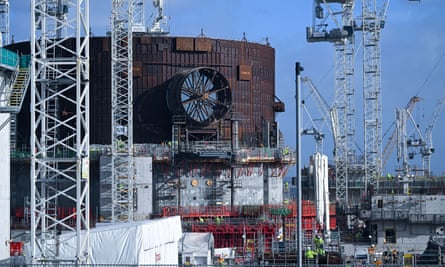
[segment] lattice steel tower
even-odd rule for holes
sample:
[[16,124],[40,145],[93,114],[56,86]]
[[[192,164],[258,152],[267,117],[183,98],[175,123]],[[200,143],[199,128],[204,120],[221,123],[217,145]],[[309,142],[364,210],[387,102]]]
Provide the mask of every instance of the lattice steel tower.
[[364,114],[363,118],[364,128],[364,158],[365,184],[375,188],[378,178],[382,171],[382,133],[381,127],[382,123],[381,90],[381,68],[380,33],[384,26],[387,5],[387,1],[383,1],[383,7],[379,8],[377,5],[378,0],[362,0],[362,23],[361,28],[362,32],[363,52],[363,98]]
[[133,0],[133,9],[132,14],[133,19],[132,26],[132,32],[145,32],[147,31],[145,21],[145,0]]
[[[332,42],[335,46],[335,97],[333,109],[334,109],[337,124],[333,125],[334,129],[335,154],[334,158],[336,166],[336,198],[342,205],[348,202],[348,168],[349,164],[355,157],[355,110],[354,105],[355,93],[353,80],[354,76],[354,29],[353,20],[354,0],[314,0],[313,25],[307,28],[307,38],[308,42]],[[335,25],[335,28],[329,29],[327,21],[330,19]]]
[[2,39],[0,43],[1,46],[9,44],[10,27],[9,10],[9,0],[0,0],[0,25],[1,37]]
[[134,5],[133,0],[113,0],[112,5],[112,34],[111,38],[112,48],[112,132],[112,154],[111,167],[112,169],[111,222],[124,222],[133,220],[134,206],[134,179],[135,173],[133,149],[133,67],[132,40],[133,11]]
[[[31,256],[33,262],[62,262],[87,263],[89,250],[89,175],[88,171],[89,159],[89,0],[31,0],[31,128],[33,132],[31,136]],[[63,215],[57,211],[62,207],[69,207],[69,214]],[[64,253],[60,248],[67,246],[76,249]]]

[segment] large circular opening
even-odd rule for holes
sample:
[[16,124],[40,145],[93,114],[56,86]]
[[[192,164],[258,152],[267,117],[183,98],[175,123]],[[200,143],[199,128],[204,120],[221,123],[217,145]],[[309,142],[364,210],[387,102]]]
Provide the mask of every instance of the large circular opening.
[[228,82],[222,74],[213,69],[204,67],[183,71],[175,75],[168,86],[167,95],[167,103],[170,110],[174,115],[186,115],[189,122],[194,125],[207,125],[224,117],[231,107],[231,90]]

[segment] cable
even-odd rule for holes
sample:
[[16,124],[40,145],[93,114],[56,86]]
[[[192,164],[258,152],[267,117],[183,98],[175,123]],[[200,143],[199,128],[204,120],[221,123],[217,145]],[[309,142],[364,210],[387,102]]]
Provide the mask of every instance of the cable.
[[425,80],[421,86],[420,87],[416,94],[417,97],[420,93],[420,92],[424,87],[427,82],[428,82],[432,75],[439,65],[439,64],[444,56],[445,54],[443,51],[440,57],[436,63],[433,67],[429,74],[427,76]]

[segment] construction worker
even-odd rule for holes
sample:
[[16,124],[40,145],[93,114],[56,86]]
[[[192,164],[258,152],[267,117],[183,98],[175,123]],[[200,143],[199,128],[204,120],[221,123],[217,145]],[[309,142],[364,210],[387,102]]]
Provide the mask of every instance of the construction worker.
[[305,252],[305,256],[308,266],[312,266],[315,265],[315,259],[317,255],[316,251],[313,250],[309,247],[307,247]]
[[282,154],[283,152],[283,156],[287,156],[288,155],[290,151],[288,150],[290,150],[289,147],[286,146],[283,150]]
[[222,255],[220,255],[218,259],[218,265],[220,266],[224,266],[225,264],[224,259]]
[[317,255],[324,256],[325,254],[324,246],[324,242],[322,238],[317,234],[314,239],[314,242],[316,250]]
[[306,259],[311,260],[312,260],[316,257],[314,256],[317,256],[317,253],[309,247],[307,249],[306,247],[305,255]]

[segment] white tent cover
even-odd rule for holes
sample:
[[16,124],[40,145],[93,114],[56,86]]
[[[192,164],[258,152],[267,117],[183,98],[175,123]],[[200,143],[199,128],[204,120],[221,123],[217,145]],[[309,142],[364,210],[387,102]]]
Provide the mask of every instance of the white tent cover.
[[[102,224],[90,230],[90,252],[89,263],[96,264],[178,264],[178,243],[182,235],[181,221],[179,216],[158,219],[115,224]],[[69,259],[74,257],[76,249],[76,240],[73,236],[73,232],[68,234],[62,234],[59,238],[59,258]],[[28,243],[28,251],[27,256],[30,256]]]

